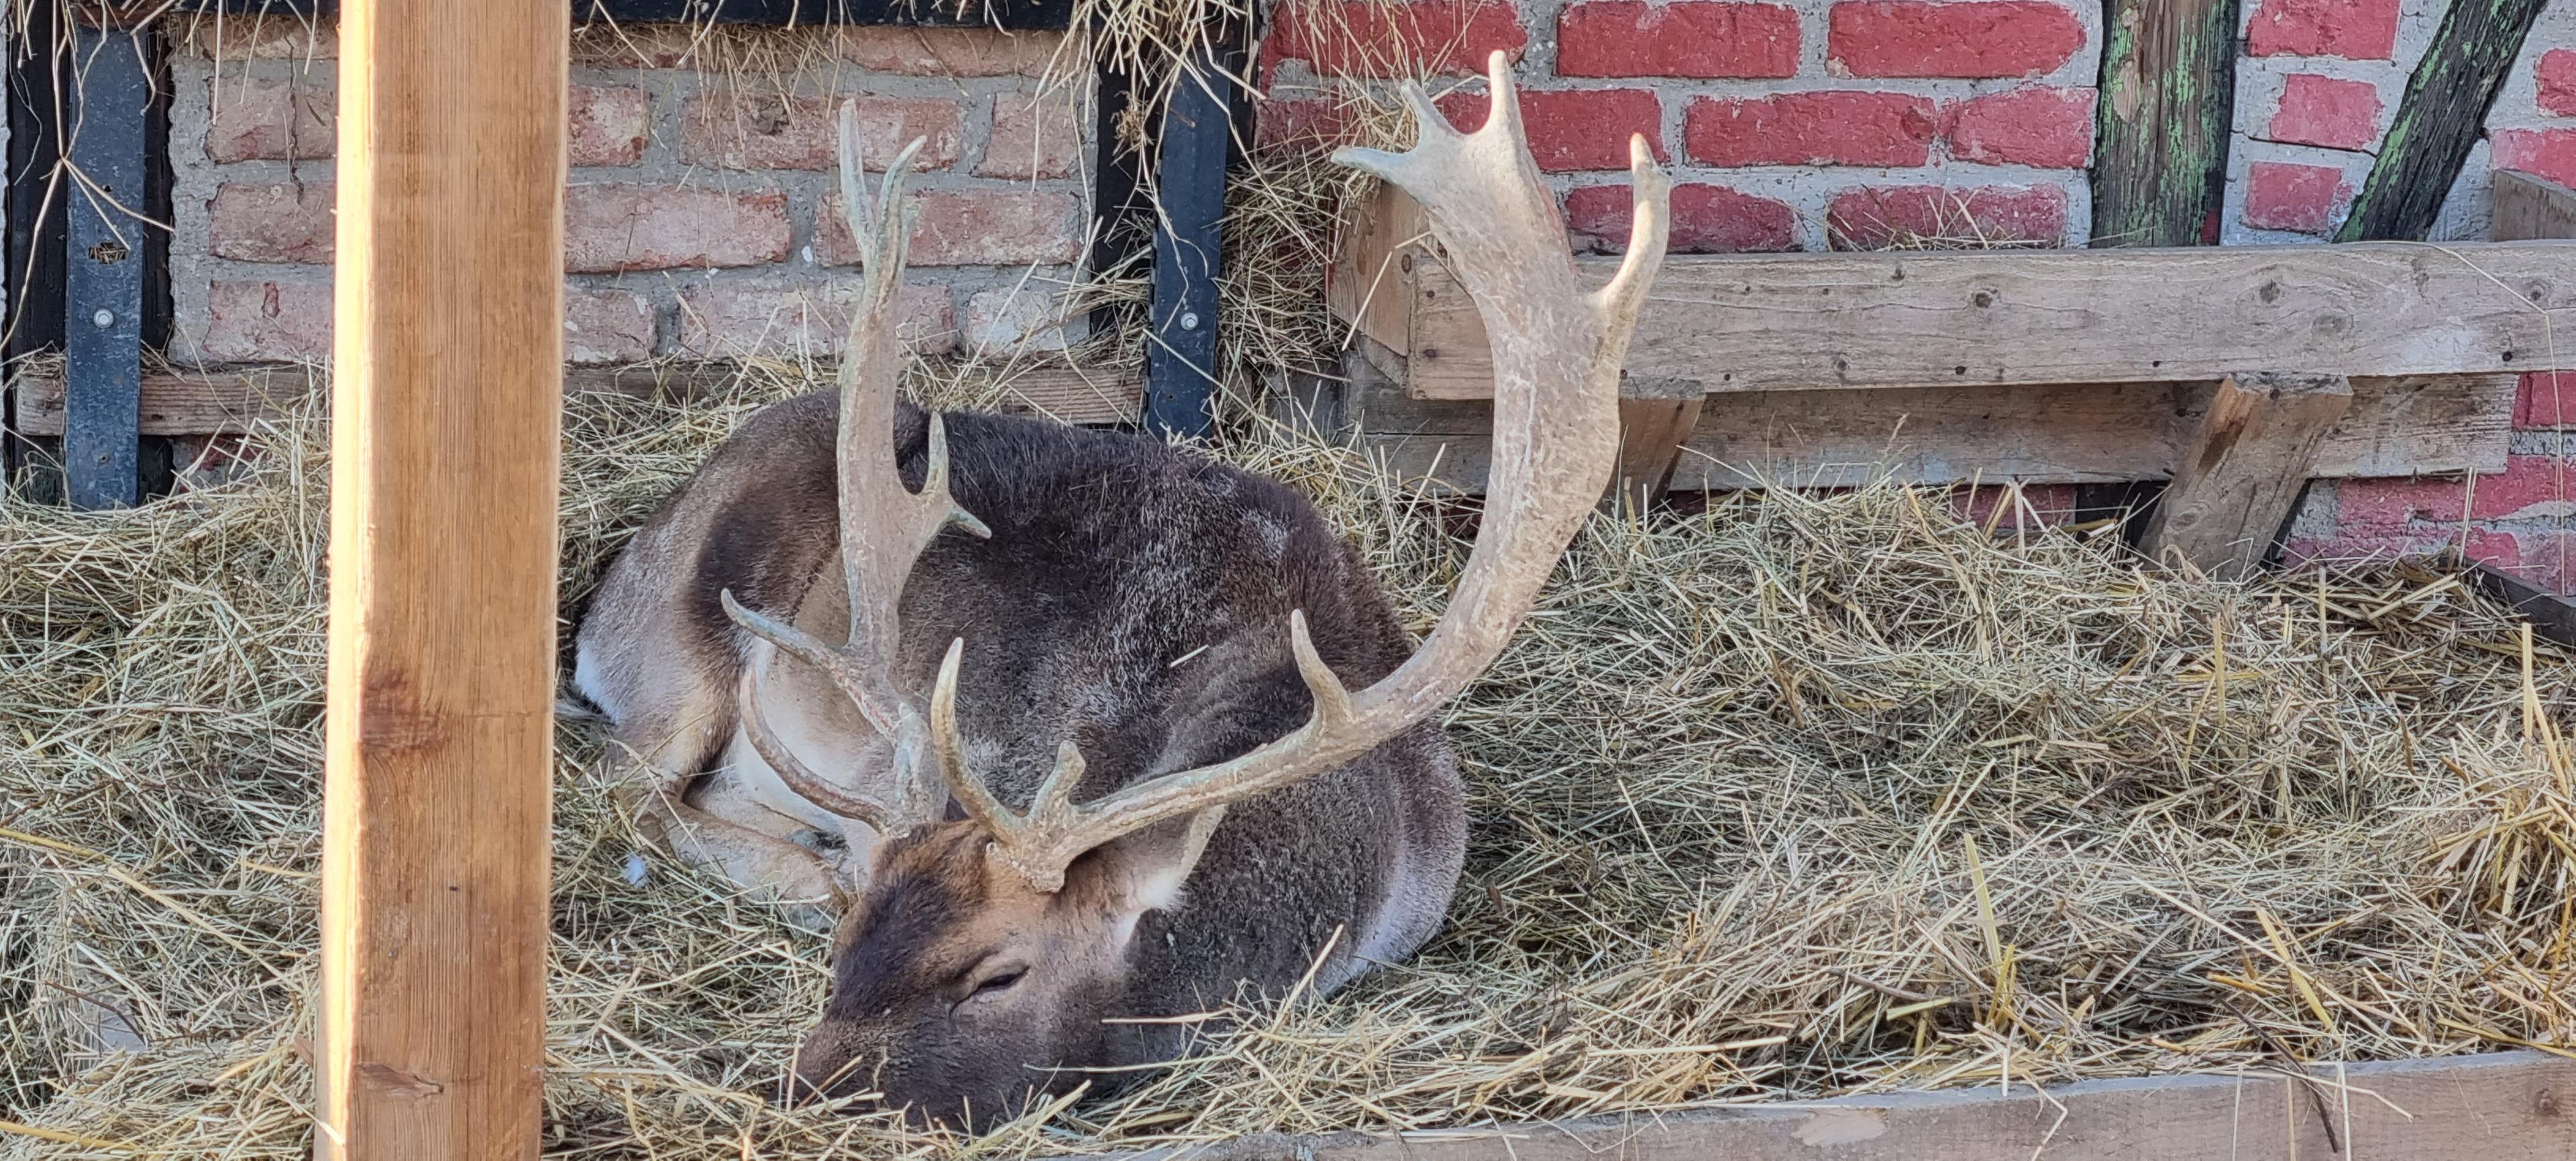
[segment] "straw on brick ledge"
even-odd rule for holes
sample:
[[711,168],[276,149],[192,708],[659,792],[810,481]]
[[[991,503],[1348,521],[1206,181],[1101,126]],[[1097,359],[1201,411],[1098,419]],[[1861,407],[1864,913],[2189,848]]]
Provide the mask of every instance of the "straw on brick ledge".
[[[1931,493],[1885,488],[1724,498],[1702,512],[1593,522],[1513,647],[1448,716],[1471,783],[1472,854],[1447,927],[1429,948],[1322,1001],[1255,997],[1212,1017],[1202,1051],[1126,1094],[1057,1107],[978,1143],[902,1129],[881,1115],[778,1111],[766,1099],[825,986],[823,942],[647,847],[608,802],[597,724],[567,715],[561,735],[546,1145],[551,1156],[689,1158],[1087,1153],[1268,1131],[1417,1129],[1829,1094],[2448,1054],[2527,1044],[2576,1047],[2576,795],[2559,731],[2576,699],[2566,657],[2443,573],[2408,568],[2233,585],[2150,574],[2098,537],[1990,534]],[[122,515],[0,505],[0,1123],[0,1157],[303,1158],[307,1149],[322,655],[323,440],[311,416],[279,425],[234,481]],[[563,504],[568,615],[624,535],[754,405],[817,381],[755,371],[731,392],[687,404],[591,396],[569,415]],[[1390,483],[1357,454],[1293,430],[1244,420],[1224,455],[1301,487],[1361,546],[1417,631],[1433,620],[1464,557],[1461,513]]]

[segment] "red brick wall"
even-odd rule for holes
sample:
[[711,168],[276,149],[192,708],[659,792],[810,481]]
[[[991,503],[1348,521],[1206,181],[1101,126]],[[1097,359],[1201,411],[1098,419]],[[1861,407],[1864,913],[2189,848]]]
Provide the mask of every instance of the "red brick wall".
[[[571,185],[567,198],[567,352],[575,362],[613,364],[659,357],[769,356],[835,352],[855,284],[854,255],[838,217],[832,109],[845,97],[858,100],[869,168],[881,168],[914,135],[927,138],[911,188],[920,211],[906,300],[909,332],[918,348],[1061,346],[1067,339],[1060,293],[1071,281],[1087,225],[1088,121],[1080,66],[1069,65],[1070,83],[1041,80],[1064,43],[1059,35],[883,28],[749,32],[647,27],[577,33],[570,124]],[[173,246],[174,356],[209,361],[322,358],[329,355],[336,44],[327,26],[315,35],[285,20],[200,23],[175,53],[172,144],[177,231]]]
[[[1274,101],[1262,133],[1274,143],[1333,133],[1329,77],[1405,73],[1408,59],[1454,75],[1480,71],[1484,54],[1498,47],[1516,54],[1533,153],[1566,191],[1570,225],[1588,247],[1615,246],[1625,230],[1626,138],[1643,131],[1677,173],[1674,246],[1685,253],[1874,246],[1910,237],[2002,240],[2054,246],[2084,241],[2090,212],[2083,170],[2090,156],[2099,5],[2057,0],[1527,0],[1425,0],[1389,6],[1358,0],[1279,0],[1260,64]],[[1443,102],[1457,116],[1473,115],[1481,99],[1462,92]]]
[[[1387,5],[1344,0],[1278,0],[1260,71],[1271,93],[1262,135],[1272,147],[1295,148],[1334,138],[1333,77],[1405,75],[1411,61],[1463,80],[1495,48],[1515,54],[1533,153],[1561,190],[1578,247],[1616,248],[1626,232],[1625,137],[1643,131],[1675,173],[1673,249],[1680,252],[1763,251],[1909,243],[1924,236],[2070,245],[2086,242],[2090,208],[2086,185],[2098,68],[2099,4],[2078,0],[1423,0]],[[2224,234],[2229,243],[2314,242],[2340,224],[2443,9],[2432,0],[2248,0]],[[2566,464],[2548,377],[2525,382],[2510,470],[2488,479],[2359,480],[2317,485],[2294,527],[2289,552],[2298,561],[2431,551],[2451,544],[2551,583],[2569,583]],[[2576,182],[2576,0],[2559,0],[2544,15],[2502,95],[2436,237],[2483,237],[2489,167],[2506,164]],[[2073,511],[2072,488],[2030,488],[2002,522],[2063,519]],[[1441,101],[1455,118],[1479,107],[1473,82]],[[2568,338],[2546,365],[2576,366],[2576,326]],[[1989,491],[1968,502],[1984,518],[1998,495]]]

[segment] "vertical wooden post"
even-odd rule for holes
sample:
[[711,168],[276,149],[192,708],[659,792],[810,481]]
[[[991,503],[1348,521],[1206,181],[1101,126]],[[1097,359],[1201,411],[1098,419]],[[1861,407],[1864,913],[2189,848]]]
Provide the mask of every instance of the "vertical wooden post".
[[2232,129],[2238,4],[2235,0],[2106,0],[2095,156],[2092,169],[2093,247],[2143,247],[2215,244]]
[[561,350],[562,230],[569,22],[561,5],[515,0],[352,0],[342,5],[329,671],[323,883],[319,1157],[355,1161],[533,1159],[538,1153],[549,879],[548,848]]

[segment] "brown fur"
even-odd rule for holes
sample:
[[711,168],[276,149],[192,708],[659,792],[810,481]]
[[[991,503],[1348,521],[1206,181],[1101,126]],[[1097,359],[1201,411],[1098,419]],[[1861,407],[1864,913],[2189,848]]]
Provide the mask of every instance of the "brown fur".
[[[834,397],[819,393],[774,406],[748,422],[662,509],[612,569],[580,630],[580,683],[649,765],[640,777],[689,794],[671,841],[747,885],[810,900],[826,890],[833,857],[858,897],[842,913],[831,1001],[800,1054],[799,1076],[834,1094],[880,1088],[892,1101],[952,1120],[1011,1109],[1026,1096],[1119,1077],[1055,1070],[1151,1062],[1181,1048],[1178,1028],[1102,1021],[1200,1012],[1248,987],[1280,993],[1323,959],[1316,983],[1329,991],[1376,960],[1407,956],[1436,928],[1459,873],[1465,828],[1454,758],[1434,725],[1419,726],[1334,772],[1231,807],[1192,870],[1177,822],[1130,835],[1078,859],[1058,894],[988,872],[976,826],[957,819],[884,842],[856,825],[839,834],[808,804],[758,789],[734,720],[734,690],[746,667],[762,667],[763,711],[816,770],[859,787],[884,774],[884,748],[814,675],[736,628],[717,604],[722,590],[828,638],[846,625],[834,520]],[[965,753],[1005,803],[1023,807],[1062,739],[1077,741],[1090,764],[1078,800],[1162,773],[1230,758],[1299,727],[1311,705],[1288,648],[1287,612],[1303,609],[1320,655],[1352,689],[1390,673],[1413,648],[1363,564],[1302,497],[1275,483],[1144,439],[1008,417],[947,415],[954,498],[993,529],[990,541],[946,533],[916,564],[901,601],[900,678],[925,692],[950,638],[966,640],[958,702]],[[925,449],[923,413],[905,407],[892,434],[909,487],[921,486]],[[1014,984],[977,993],[975,984],[1014,964],[1026,969]]]

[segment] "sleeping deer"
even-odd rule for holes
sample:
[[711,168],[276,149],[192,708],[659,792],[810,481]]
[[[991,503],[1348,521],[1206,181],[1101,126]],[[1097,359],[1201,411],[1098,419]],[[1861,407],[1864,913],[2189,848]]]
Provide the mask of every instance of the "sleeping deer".
[[1433,717],[1498,654],[1607,484],[1616,452],[1618,367],[1664,249],[1667,182],[1641,139],[1631,142],[1637,206],[1626,264],[1598,293],[1580,287],[1554,199],[1528,157],[1506,64],[1494,54],[1488,124],[1458,135],[1417,87],[1406,91],[1422,140],[1405,154],[1346,148],[1335,157],[1416,195],[1493,336],[1497,423],[1484,519],[1448,610],[1417,651],[1357,555],[1303,498],[1281,485],[1145,438],[991,415],[925,413],[898,401],[893,311],[908,227],[898,192],[910,151],[889,169],[872,210],[859,187],[851,113],[841,117],[843,197],[868,259],[836,393],[801,396],[755,415],[662,508],[613,566],[580,629],[577,680],[634,754],[638,810],[678,852],[749,886],[839,912],[828,1002],[798,1051],[790,1095],[877,1096],[921,1119],[974,1125],[1176,1053],[1187,1032],[1168,1019],[1307,978],[1319,992],[1415,951],[1439,926],[1461,870],[1465,832],[1459,772]]

